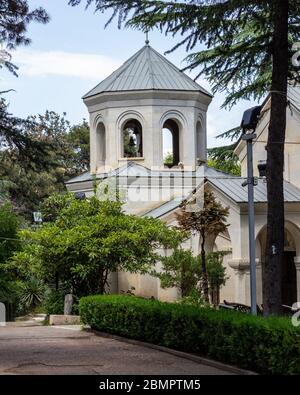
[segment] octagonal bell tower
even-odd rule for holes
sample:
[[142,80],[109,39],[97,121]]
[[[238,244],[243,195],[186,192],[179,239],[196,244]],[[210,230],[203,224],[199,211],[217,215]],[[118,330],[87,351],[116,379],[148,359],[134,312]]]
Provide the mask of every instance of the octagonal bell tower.
[[[198,164],[203,163],[206,159],[207,142],[206,137],[206,111],[212,99],[210,94],[151,47],[147,44],[111,75],[86,94],[83,99],[90,113],[91,163],[90,170],[92,174],[102,173],[120,167],[129,160],[136,162],[145,167],[160,170],[167,168],[195,169]],[[165,146],[164,141],[167,137],[170,149],[168,163],[165,163]]]

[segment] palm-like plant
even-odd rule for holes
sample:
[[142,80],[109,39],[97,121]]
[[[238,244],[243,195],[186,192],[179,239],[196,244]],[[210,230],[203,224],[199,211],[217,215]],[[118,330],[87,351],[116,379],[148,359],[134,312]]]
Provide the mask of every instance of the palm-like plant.
[[44,297],[45,293],[45,286],[43,282],[39,279],[34,277],[29,277],[29,278],[23,285],[21,289],[20,296],[20,301],[21,305],[28,309],[33,308],[39,305],[42,301]]

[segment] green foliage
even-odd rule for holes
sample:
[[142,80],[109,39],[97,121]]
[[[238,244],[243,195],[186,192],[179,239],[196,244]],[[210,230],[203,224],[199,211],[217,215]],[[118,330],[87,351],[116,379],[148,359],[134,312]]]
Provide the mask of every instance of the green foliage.
[[15,251],[17,251],[20,247],[20,242],[17,235],[21,220],[14,212],[10,204],[6,203],[0,207],[0,302],[5,303],[8,311],[9,309],[14,315],[14,312],[17,308],[18,304],[19,294],[21,287],[21,283],[15,276],[15,275],[8,270],[8,261]]
[[165,155],[164,160],[164,164],[168,166],[169,165],[173,165],[174,161],[174,157],[172,153],[170,152],[169,152]]
[[43,306],[47,315],[60,315],[64,314],[64,305],[65,291],[64,289],[60,290],[56,290],[52,289],[46,293],[45,299],[43,303]]
[[[272,60],[275,2],[268,2],[259,0],[221,1],[192,1],[188,0],[176,1],[164,1],[142,0],[135,1],[115,0],[87,0],[88,5],[95,5],[96,11],[112,11],[112,17],[108,20],[108,24],[116,17],[120,28],[123,24],[127,26],[145,31],[157,28],[173,37],[178,37],[178,43],[170,50],[173,51],[179,47],[184,46],[189,54],[186,59],[188,70],[198,70],[198,77],[204,74],[212,86],[213,92],[226,92],[227,96],[224,105],[233,105],[240,99],[260,99],[269,91],[272,80]],[[289,1],[289,40],[286,44],[289,48],[289,77],[291,81],[300,80],[300,73],[292,64],[292,45],[300,40],[299,23],[300,4],[298,0]],[[69,4],[76,6],[83,0],[69,0]],[[193,52],[200,44],[205,44],[205,49]]]
[[188,296],[196,289],[199,282],[201,278],[202,272],[201,267],[201,263],[198,258],[194,257],[191,250],[176,249],[171,256],[161,258],[162,267],[160,271],[154,274],[160,279],[160,281],[162,288],[169,288],[176,287],[180,289],[182,297]]
[[88,124],[86,120],[82,120],[84,121],[80,124],[72,126],[66,137],[66,139],[70,146],[72,151],[71,153],[73,172],[76,168],[76,173],[80,173],[86,171],[88,171],[90,163],[90,129]]
[[215,147],[208,150],[208,165],[216,169],[233,175],[240,176],[241,174],[241,168],[238,156],[234,152],[237,145],[242,132],[241,127],[237,127],[227,131],[217,136],[217,138],[227,139],[231,139],[231,141],[235,141],[232,144],[223,146]]
[[[211,157],[209,157],[207,163],[208,166],[215,169],[219,171],[221,171],[227,174],[237,176],[241,176],[241,166],[239,165],[239,161],[235,159],[231,160],[227,160],[225,161],[217,159],[211,159]],[[219,156],[219,152],[214,155]]]
[[51,285],[59,283],[67,284],[74,294],[79,296],[94,293],[102,293],[107,290],[109,273],[121,270],[138,273],[147,273],[158,259],[158,247],[175,248],[182,240],[182,235],[179,231],[169,228],[159,220],[148,218],[143,218],[124,214],[120,202],[100,201],[95,197],[81,201],[67,195],[60,201],[55,197],[50,199],[45,205],[49,209],[48,213],[52,214],[55,220],[36,230],[25,230],[20,233],[20,237],[24,241],[23,250],[14,256],[13,263],[17,268],[24,267],[30,262],[34,264],[44,281]]
[[[201,305],[205,303],[199,287],[201,283],[203,276],[201,257],[202,256],[194,257],[191,250],[175,249],[172,255],[160,258],[162,264],[161,269],[153,274],[159,278],[162,288],[170,288],[175,287],[181,289],[182,300],[181,302],[186,304]],[[219,305],[219,296],[220,288],[225,284],[227,279],[226,274],[226,270],[223,264],[223,258],[228,252],[223,251],[219,252],[210,252],[206,254],[206,264],[207,278],[209,289],[211,302],[215,305]]]
[[300,329],[292,326],[290,320],[283,318],[262,318],[236,312],[209,309],[177,304],[163,303],[134,297],[118,296],[90,296],[80,300],[80,314],[84,323],[90,325],[94,329],[160,345],[204,356],[264,374],[300,374]]
[[52,222],[56,220],[63,209],[69,207],[75,200],[74,194],[72,193],[65,193],[63,194],[59,193],[55,193],[48,198],[42,202],[41,207],[42,214],[44,222]]
[[36,150],[29,156],[29,150],[26,150],[26,155],[14,145],[7,145],[0,153],[0,177],[13,183],[10,189],[11,193],[11,199],[21,212],[31,219],[32,211],[39,209],[40,202],[52,194],[65,191],[65,181],[87,170],[89,159],[89,128],[84,120],[82,124],[71,127],[64,114],[61,116],[52,111],[46,111],[45,115],[32,116],[28,118],[23,127],[26,138],[33,144],[38,147],[43,147],[43,153]]
[[207,236],[215,236],[215,237],[221,233],[225,232],[228,226],[227,222],[227,218],[229,214],[229,207],[223,207],[221,203],[217,201],[213,193],[207,190],[204,193],[203,207],[199,206],[193,207],[195,196],[189,201],[184,202],[182,206],[182,212],[177,215],[178,222],[181,228],[186,231],[199,233],[202,238],[202,243],[204,243]]
[[8,258],[12,255],[14,251],[18,249],[21,243],[17,240],[17,235],[20,224],[20,219],[15,213],[11,205],[7,203],[0,207],[0,263],[5,263]]
[[[49,21],[49,16],[44,9],[40,7],[33,9],[29,5],[27,0],[1,0],[0,27],[0,34],[1,42],[6,45],[8,50],[15,49],[21,45],[26,45],[30,44],[30,40],[27,36],[28,26],[31,22],[46,23]],[[3,66],[15,74],[16,74],[17,67],[11,63],[9,56],[8,58],[4,63],[0,62],[0,71]]]
[[216,306],[218,306],[220,302],[220,288],[225,285],[228,278],[226,275],[226,269],[223,265],[223,260],[224,256],[230,252],[222,251],[217,252],[211,252],[207,254],[206,258],[207,274],[209,286],[210,296],[211,302]]
[[[64,304],[65,296],[70,292],[66,286],[62,286],[59,290],[57,290],[50,288],[46,291],[42,306],[44,310],[47,315],[60,315],[64,314]],[[73,299],[72,314],[78,314],[79,310],[79,301],[77,297],[73,295]]]
[[131,158],[137,157],[138,155],[136,142],[133,134],[130,129],[126,129],[123,133],[124,149],[124,157]]
[[45,293],[45,286],[43,282],[39,279],[34,277],[30,277],[21,285],[20,294],[20,298],[19,298],[21,306],[25,308],[26,309],[34,308],[41,304],[43,300]]
[[207,254],[207,269],[208,277],[211,289],[212,288],[218,288],[224,285],[225,285],[227,277],[226,276],[226,270],[224,266],[223,265],[223,260],[224,256],[228,254],[229,252],[222,251],[220,252],[211,252]]
[[22,286],[22,282],[18,281],[17,281],[10,276],[4,271],[0,268],[0,300],[2,303],[9,304],[13,305],[15,309],[16,308],[18,304],[20,291]]
[[0,171],[3,172],[2,166],[6,157],[5,153],[9,150],[12,154],[14,160],[17,156],[20,162],[29,169],[40,170],[45,167],[45,162],[47,162],[47,145],[43,142],[37,141],[31,138],[28,134],[28,130],[36,126],[32,119],[28,119],[24,120],[19,118],[13,117],[8,111],[8,106],[5,100],[0,97],[0,134],[1,140],[0,145],[1,149],[0,153],[1,165]]
[[210,306],[210,304],[205,301],[198,289],[194,288],[190,293],[188,296],[185,296],[181,299],[180,299],[178,303],[184,305],[190,305],[195,306],[199,308],[201,307],[202,308],[204,307],[209,308]]
[[0,180],[0,204],[6,203],[9,202],[10,198],[10,196],[9,192],[11,188],[15,187],[15,186],[12,182],[4,180]]
[[[241,176],[241,167],[237,158],[235,158],[232,160],[227,159],[226,161],[221,160],[217,159],[213,159],[209,156],[207,164],[210,167],[223,172],[229,174],[236,176]],[[217,153],[213,155],[218,155]]]
[[194,195],[189,201],[185,201],[182,205],[182,211],[176,215],[181,230],[192,233],[197,233],[200,235],[201,247],[201,265],[202,269],[201,284],[201,289],[206,302],[209,302],[209,287],[207,275],[206,257],[205,244],[208,237],[217,237],[220,233],[224,233],[229,225],[227,223],[227,218],[229,214],[229,207],[223,207],[221,203],[217,201],[213,193],[205,189],[204,193],[203,206],[199,206],[196,198]]

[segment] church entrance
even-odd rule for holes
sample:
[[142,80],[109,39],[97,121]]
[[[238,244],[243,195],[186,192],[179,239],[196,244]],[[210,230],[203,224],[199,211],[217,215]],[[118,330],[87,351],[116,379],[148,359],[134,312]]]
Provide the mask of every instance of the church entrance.
[[284,251],[284,258],[282,268],[282,300],[284,305],[293,306],[291,305],[297,301],[297,288],[296,269],[294,261],[296,254],[294,251]]
[[[284,254],[282,264],[282,277],[281,281],[282,303],[283,305],[290,306],[297,302],[297,275],[295,263],[295,258],[298,253],[296,253],[297,247],[296,240],[299,240],[298,236],[300,236],[298,229],[295,225],[289,222],[286,222],[285,227]],[[257,257],[261,260],[262,264],[262,269],[263,271],[264,259],[266,251],[266,242],[267,236],[266,227],[264,227],[258,235],[257,240]],[[260,275],[258,278],[258,288],[260,291],[260,296],[259,301],[263,302],[262,301],[262,293],[263,289],[262,282],[262,278]]]

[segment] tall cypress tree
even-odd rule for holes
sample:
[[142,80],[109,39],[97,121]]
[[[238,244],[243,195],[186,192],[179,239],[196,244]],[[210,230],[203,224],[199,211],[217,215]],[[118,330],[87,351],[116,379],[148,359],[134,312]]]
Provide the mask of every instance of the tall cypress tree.
[[[145,31],[157,27],[167,34],[180,37],[178,43],[170,51],[174,50],[181,46],[187,46],[187,70],[199,69],[199,75],[205,75],[212,86],[213,92],[226,92],[227,96],[223,106],[231,106],[241,99],[260,99],[269,92],[271,96],[271,117],[267,150],[268,219],[267,253],[264,274],[264,311],[268,314],[279,314],[281,309],[281,270],[284,246],[284,209],[283,186],[284,147],[286,123],[287,81],[300,82],[300,73],[292,64],[292,44],[300,40],[300,0],[192,0],[180,1],[130,0],[86,0],[87,6],[95,5],[97,11],[112,10],[108,24],[117,16],[119,28],[124,25]],[[74,6],[80,4],[83,0],[69,0],[69,4]],[[205,44],[205,49],[201,50],[200,44]]]

